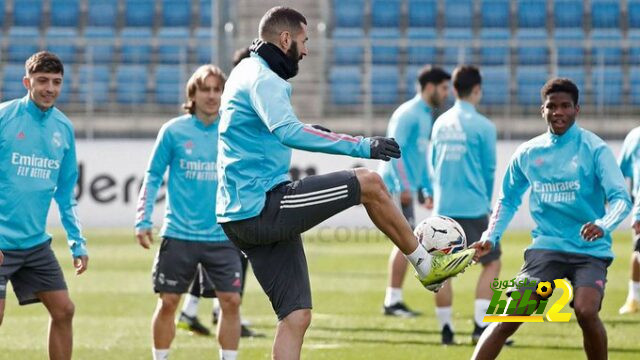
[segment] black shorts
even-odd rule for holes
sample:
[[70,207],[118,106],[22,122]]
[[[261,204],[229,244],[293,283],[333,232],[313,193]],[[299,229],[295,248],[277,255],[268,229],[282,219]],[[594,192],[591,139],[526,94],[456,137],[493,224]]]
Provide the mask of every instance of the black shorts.
[[37,293],[48,291],[67,290],[67,287],[62,270],[50,246],[51,240],[29,249],[21,250],[3,250],[4,260],[0,268],[0,299],[6,299],[6,287],[10,280],[20,305],[23,305],[40,302]]
[[[569,253],[557,251],[536,249],[527,249],[524,254],[524,263],[521,269],[517,275],[515,281],[517,283],[524,279],[533,280],[537,283],[547,281],[554,287],[554,280],[566,278],[570,281],[573,288],[586,287],[590,287],[598,290],[603,298],[604,294],[608,266],[612,263],[612,259],[603,259],[581,254]],[[520,290],[525,290],[529,289],[535,292],[536,288],[520,288]],[[516,289],[510,288],[507,292],[508,294]],[[573,300],[570,305],[573,306]]]
[[[486,215],[478,218],[452,218],[460,224],[464,231],[467,239],[467,247],[480,240],[483,232],[487,229],[490,216]],[[490,252],[480,258],[479,261],[483,266],[493,261],[500,259],[501,251],[500,243],[498,243]]]
[[633,251],[636,252],[640,253],[640,234],[635,234],[635,231],[632,231],[633,245]]
[[[196,275],[189,289],[189,294],[195,297],[213,298],[217,297],[214,284],[205,271],[203,271],[199,263]],[[239,250],[237,250],[239,254],[241,262],[242,273],[242,277],[241,296],[244,291],[246,283],[246,277],[248,266],[248,260],[244,254]]]
[[[186,292],[197,274],[201,264],[201,271],[205,272],[207,276],[197,277],[203,281],[210,281],[217,291],[228,292],[240,292],[242,284],[242,272],[240,256],[238,251],[234,245],[228,241],[220,242],[192,241],[182,240],[164,237],[154,262],[152,274],[153,285],[155,293],[176,293],[181,294]],[[202,284],[202,288],[212,288]]]
[[345,170],[324,175],[310,176],[298,181],[281,183],[267,193],[265,205],[261,213],[256,217],[221,224],[229,239],[247,255],[257,279],[263,289],[268,296],[279,320],[283,319],[294,310],[311,308],[311,293],[306,259],[300,234],[308,230],[341,211],[360,203],[360,186],[354,170]]

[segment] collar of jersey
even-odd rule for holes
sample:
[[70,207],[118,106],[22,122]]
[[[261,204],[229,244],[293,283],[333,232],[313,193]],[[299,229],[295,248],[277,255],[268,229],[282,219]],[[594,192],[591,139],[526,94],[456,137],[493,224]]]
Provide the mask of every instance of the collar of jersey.
[[43,111],[36,105],[34,101],[30,99],[29,95],[26,95],[22,100],[27,112],[36,119],[40,120],[44,120],[46,118],[51,114],[53,110],[53,106],[45,111]]
[[563,135],[559,135],[553,134],[549,128],[547,132],[552,143],[559,144],[564,144],[574,139],[578,136],[579,132],[579,127],[576,121]]
[[202,130],[208,131],[214,129],[214,128],[218,123],[220,116],[218,115],[214,121],[210,125],[206,125],[194,114],[191,115],[192,119],[195,124],[196,127]]
[[431,109],[427,103],[423,100],[420,93],[419,92],[415,95],[414,100],[414,101],[420,104],[425,111],[430,112],[431,110]]
[[454,104],[454,106],[458,107],[464,111],[469,112],[475,112],[476,110],[473,104],[470,103],[470,102],[459,99],[457,99]]

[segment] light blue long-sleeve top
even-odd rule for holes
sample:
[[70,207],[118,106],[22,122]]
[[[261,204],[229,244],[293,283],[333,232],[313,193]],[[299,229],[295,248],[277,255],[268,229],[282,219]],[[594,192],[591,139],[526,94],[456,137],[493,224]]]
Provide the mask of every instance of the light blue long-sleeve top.
[[136,224],[136,229],[147,229],[152,227],[151,217],[155,201],[165,173],[169,168],[166,208],[160,235],[188,241],[229,241],[215,217],[217,182],[217,150],[219,122],[217,118],[212,124],[206,125],[194,115],[187,114],[174,119],[164,124],[159,132],[149,163],[143,185],[140,192]]
[[[502,183],[502,194],[491,217],[488,229],[483,235],[483,239],[487,239],[495,244],[499,241],[521,202],[522,195],[530,188],[530,213],[536,224],[532,233],[533,241],[528,249],[544,249],[589,255],[594,257],[610,259],[614,257],[611,248],[611,233],[630,211],[631,204],[622,173],[616,162],[612,152],[605,142],[590,131],[580,128],[577,123],[560,136],[547,132],[521,145],[511,159]],[[583,239],[580,234],[581,226],[592,221],[604,231],[604,236],[590,242]]]
[[267,192],[276,185],[289,180],[288,172],[290,165],[292,148],[311,151],[346,155],[369,159],[371,142],[369,138],[357,137],[318,130],[299,121],[293,110],[291,103],[291,85],[277,75],[259,55],[252,53],[250,58],[245,59],[233,69],[225,85],[221,103],[220,137],[219,141],[217,211],[218,221],[222,223],[250,218],[258,215],[264,207]]
[[631,192],[635,200],[632,212],[633,221],[640,221],[640,127],[636,127],[626,136],[618,160],[619,165],[625,178],[631,179]]
[[413,192],[421,188],[426,195],[432,195],[432,187],[427,166],[427,151],[433,124],[432,111],[419,94],[418,95],[399,106],[393,113],[388,124],[386,136],[395,139],[400,146],[402,157],[388,162],[381,163],[378,171],[390,192],[399,193],[407,190]]
[[496,127],[491,121],[476,111],[475,107],[469,102],[457,100],[453,107],[439,117],[434,125],[431,139],[430,160],[433,176],[434,202],[434,214],[458,218],[476,218],[487,215],[490,210],[496,164]]
[[54,107],[42,111],[27,95],[23,98],[10,101],[0,104],[0,250],[22,250],[34,247],[48,241],[52,236],[45,231],[47,215],[53,198],[57,203],[63,226],[67,234],[67,240],[73,257],[87,255],[86,240],[82,235],[79,220],[75,210],[76,206],[74,191],[78,176],[74,131],[71,122],[61,111]]

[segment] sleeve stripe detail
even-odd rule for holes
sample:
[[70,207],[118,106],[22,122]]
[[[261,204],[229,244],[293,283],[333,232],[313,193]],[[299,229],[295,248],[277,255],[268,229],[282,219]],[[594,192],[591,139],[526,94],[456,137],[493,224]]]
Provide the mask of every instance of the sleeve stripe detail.
[[360,139],[344,134],[339,134],[331,132],[328,133],[323,131],[313,129],[307,126],[304,126],[303,131],[307,132],[314,135],[327,139],[335,141],[346,141],[354,143],[360,143]]
[[490,236],[493,235],[498,218],[499,217],[502,206],[502,202],[500,201],[495,211],[492,215],[490,219],[490,223],[488,229],[488,233]]
[[610,213],[603,219],[603,225],[607,227],[608,228],[612,226],[618,219],[621,214],[625,211],[627,206],[626,205],[624,201],[618,201],[614,206]]
[[397,161],[396,159],[399,174],[405,188],[410,189],[410,185],[407,174],[405,169],[404,164],[402,159],[398,159]]

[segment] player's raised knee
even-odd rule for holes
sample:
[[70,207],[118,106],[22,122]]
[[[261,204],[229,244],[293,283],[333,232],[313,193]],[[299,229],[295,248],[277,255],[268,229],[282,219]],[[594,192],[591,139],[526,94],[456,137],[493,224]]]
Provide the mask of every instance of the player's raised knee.
[[385,185],[381,177],[377,172],[364,168],[355,169],[358,180],[361,188],[361,192],[363,199],[374,196],[380,196],[387,195],[387,190]]

